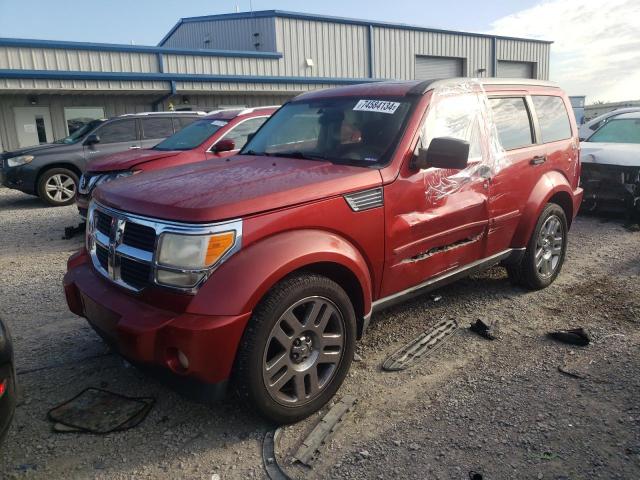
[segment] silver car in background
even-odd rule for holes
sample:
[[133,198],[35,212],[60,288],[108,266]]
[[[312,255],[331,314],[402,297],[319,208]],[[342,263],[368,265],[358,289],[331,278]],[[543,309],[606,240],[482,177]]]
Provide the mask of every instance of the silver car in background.
[[583,209],[593,211],[604,209],[625,210],[629,217],[633,217],[637,221],[640,217],[640,111],[620,114],[608,120],[585,141],[581,142],[581,160],[582,166],[581,185],[584,189]]

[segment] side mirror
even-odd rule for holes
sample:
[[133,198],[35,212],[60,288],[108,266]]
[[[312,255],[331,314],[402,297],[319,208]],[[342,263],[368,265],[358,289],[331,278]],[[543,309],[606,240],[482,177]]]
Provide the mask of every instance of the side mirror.
[[416,169],[423,169],[431,167],[449,169],[463,169],[467,167],[470,146],[468,142],[463,140],[447,137],[439,137],[431,140],[428,149],[419,148],[417,156],[413,159],[411,166]]
[[234,141],[230,139],[223,139],[219,141],[214,145],[213,150],[216,153],[225,152],[235,150],[236,146]]
[[86,144],[84,145],[92,145],[100,143],[100,138],[99,136],[95,134],[92,134],[88,136],[84,143]]

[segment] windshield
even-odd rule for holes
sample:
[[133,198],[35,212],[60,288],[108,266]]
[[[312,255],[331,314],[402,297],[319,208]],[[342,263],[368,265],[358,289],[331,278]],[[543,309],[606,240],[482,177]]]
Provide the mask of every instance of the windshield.
[[338,163],[378,167],[388,163],[408,116],[412,103],[403,98],[397,99],[384,99],[353,97],[339,97],[304,101],[295,101],[285,105],[269,120],[261,128],[242,150],[241,154],[254,155],[268,155],[330,161]]
[[619,119],[611,120],[594,133],[587,141],[592,142],[630,143],[635,144],[640,143],[640,119],[635,119]]
[[55,141],[54,143],[61,144],[74,144],[81,140],[85,136],[106,120],[101,119],[91,121],[85,124],[66,137]]
[[176,133],[162,141],[152,149],[157,150],[168,151],[173,150],[190,150],[199,146],[217,131],[228,123],[226,120],[218,120],[204,119],[192,123]]

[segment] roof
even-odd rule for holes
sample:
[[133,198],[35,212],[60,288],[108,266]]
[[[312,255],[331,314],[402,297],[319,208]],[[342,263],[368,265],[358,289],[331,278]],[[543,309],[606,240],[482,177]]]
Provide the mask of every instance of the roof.
[[288,18],[346,24],[377,27],[450,34],[523,41],[551,44],[553,41],[526,38],[502,36],[488,34],[440,29],[433,28],[401,23],[397,23],[350,18],[334,16],[278,10],[265,10],[261,11],[233,13],[181,18],[163,38],[158,45],[162,46],[183,23],[192,23],[221,20],[232,20],[262,18]]
[[260,113],[271,114],[277,110],[280,106],[265,106],[261,107],[256,107],[240,109],[239,108],[233,109],[226,109],[216,110],[211,112],[204,118],[210,119],[231,120],[241,115],[245,115],[253,113]]
[[342,96],[363,96],[372,95],[394,97],[401,97],[409,95],[421,95],[436,88],[449,86],[453,87],[470,82],[477,82],[484,86],[532,86],[554,88],[560,88],[553,82],[541,80],[509,78],[475,78],[462,77],[436,80],[390,81],[352,85],[313,91],[301,94],[295,99],[303,99]]
[[623,119],[625,120],[632,119],[640,119],[640,111],[636,112],[632,112],[624,113],[617,115],[615,115],[615,119],[611,120],[612,121]]

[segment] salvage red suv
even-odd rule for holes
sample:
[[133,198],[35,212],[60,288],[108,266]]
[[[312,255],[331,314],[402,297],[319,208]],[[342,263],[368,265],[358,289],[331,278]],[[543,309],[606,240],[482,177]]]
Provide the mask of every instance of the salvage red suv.
[[246,142],[248,137],[254,133],[279,106],[242,109],[232,109],[216,111],[196,121],[149,149],[143,150],[129,150],[105,157],[88,164],[87,169],[80,179],[76,201],[80,215],[85,219],[92,192],[98,185],[145,171],[161,169],[211,159],[227,157],[236,153]]
[[565,256],[568,229],[581,201],[578,136],[567,96],[549,82],[508,79],[462,79],[430,82],[386,82],[345,87],[302,94],[282,107],[261,128],[240,152],[225,162],[204,162],[135,176],[97,188],[88,213],[86,248],[70,258],[64,283],[68,305],[74,313],[86,317],[95,330],[133,362],[161,368],[209,393],[221,390],[228,381],[261,415],[278,422],[291,422],[306,417],[324,405],[342,384],[352,361],[356,339],[362,336],[373,313],[404,299],[430,290],[485,267],[502,262],[513,281],[531,290],[549,286],[560,272]]

